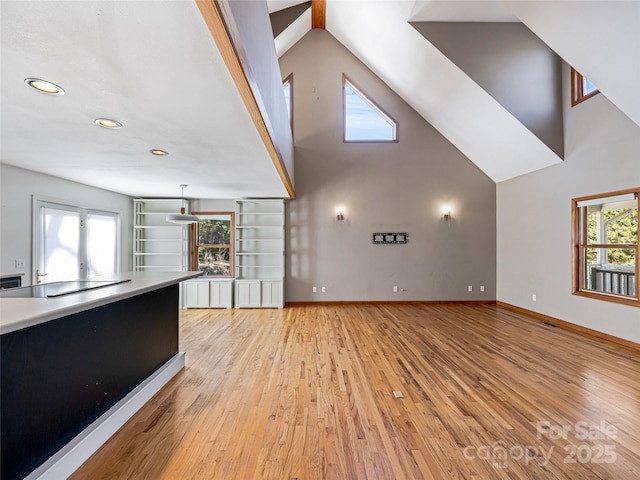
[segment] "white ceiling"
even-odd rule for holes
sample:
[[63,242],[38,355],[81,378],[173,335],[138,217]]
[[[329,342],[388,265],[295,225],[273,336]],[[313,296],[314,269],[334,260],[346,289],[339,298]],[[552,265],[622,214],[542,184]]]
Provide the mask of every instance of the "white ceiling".
[[[145,2],[131,1],[20,1],[2,0],[1,5],[1,64],[2,68],[1,161],[5,163],[134,196],[180,196],[179,183],[188,184],[185,196],[198,198],[287,197],[287,192],[260,138],[194,1]],[[42,78],[62,86],[67,93],[63,96],[50,96],[28,88],[23,81],[28,77]],[[106,130],[95,125],[94,120],[100,117],[113,118],[125,126],[119,130]],[[148,152],[155,148],[169,151],[168,157],[155,157]]]
[[[640,126],[640,1],[577,0],[531,1],[521,0],[326,0],[326,29],[491,178],[499,182],[549,166],[561,163],[562,159],[419,33],[408,22],[521,22],[558,54],[596,84],[604,96]],[[279,56],[289,48],[292,42],[281,40],[287,33],[286,29],[276,40]],[[298,38],[305,33],[296,21],[290,28]]]
[[[189,184],[185,196],[197,198],[287,197],[287,192],[255,128],[194,1],[25,1],[1,0],[1,160],[6,163],[135,196],[178,196],[180,183]],[[395,0],[327,0],[327,30],[341,42],[491,178],[498,182],[561,162],[560,158],[412,27],[409,21],[521,21],[567,61],[595,82],[606,96],[640,126],[640,54],[640,2],[593,1]],[[309,11],[275,40],[280,56],[310,29]],[[28,89],[22,80],[35,76],[58,83],[68,92],[63,96],[50,96]],[[92,123],[98,117],[113,118],[125,124],[123,129],[109,132]],[[305,2],[301,0],[270,0],[266,3],[271,12]],[[159,158],[147,153],[152,147],[170,151],[169,157]],[[588,42],[590,55],[586,55],[583,43]],[[565,35],[569,19],[572,35]]]
[[266,0],[267,5],[269,14],[278,11],[298,5],[304,3],[309,0]]
[[453,1],[431,0],[416,0],[409,20],[414,22],[423,21],[456,22],[519,22],[518,18],[511,13],[500,0],[459,0]]
[[562,162],[561,158],[451,61],[413,28],[408,22],[415,2],[407,0],[369,2],[366,9],[360,9],[361,3],[352,1],[334,1],[327,4],[327,30],[383,80],[399,95],[494,181],[498,182]]

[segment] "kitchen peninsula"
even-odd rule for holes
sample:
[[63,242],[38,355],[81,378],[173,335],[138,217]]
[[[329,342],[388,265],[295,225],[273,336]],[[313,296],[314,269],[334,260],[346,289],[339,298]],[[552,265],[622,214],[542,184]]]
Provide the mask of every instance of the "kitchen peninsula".
[[[0,418],[2,479],[25,478],[65,478],[89,456],[154,394],[184,367],[184,354],[178,351],[179,282],[198,276],[201,272],[134,272],[100,280],[111,280],[112,284],[51,297],[39,296],[0,298],[1,414]],[[26,286],[12,291],[11,295],[29,294]]]

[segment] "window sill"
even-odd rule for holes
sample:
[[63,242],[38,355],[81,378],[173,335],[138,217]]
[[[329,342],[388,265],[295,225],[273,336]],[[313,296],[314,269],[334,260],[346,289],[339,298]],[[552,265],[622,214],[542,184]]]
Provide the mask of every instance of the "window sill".
[[623,297],[613,294],[609,294],[605,292],[600,292],[596,293],[591,291],[573,291],[573,295],[604,301],[614,303],[631,306],[635,307],[640,308],[640,302],[638,298],[634,297]]

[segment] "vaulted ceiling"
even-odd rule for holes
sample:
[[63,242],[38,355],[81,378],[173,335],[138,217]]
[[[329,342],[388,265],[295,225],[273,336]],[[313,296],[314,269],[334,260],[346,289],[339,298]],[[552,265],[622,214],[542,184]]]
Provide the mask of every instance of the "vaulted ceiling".
[[[640,2],[572,1],[399,0],[366,2],[342,0],[326,0],[326,29],[489,176],[498,182],[561,162],[564,156],[562,115],[561,60],[572,65],[598,86],[603,94],[636,123],[640,122]],[[280,30],[275,39],[277,54],[282,55],[311,28],[310,9],[300,9],[310,2],[293,1],[268,1],[273,23],[282,24],[287,13],[297,10],[297,17],[289,17],[289,26]],[[506,43],[512,52],[500,54]],[[516,59],[512,54],[518,47],[521,52]]]
[[[293,148],[281,92],[277,59],[309,31],[312,25],[311,2],[295,0],[208,0],[161,2],[123,2],[107,1],[55,2],[4,0],[0,3],[2,104],[0,160],[6,163],[135,196],[174,196],[180,183],[189,184],[186,195],[197,198],[285,197],[293,195]],[[601,93],[640,126],[640,1],[406,0],[312,0],[325,5],[325,28],[492,179],[497,182],[561,162],[564,153],[557,115],[548,116],[535,98],[527,104],[513,98],[513,84],[480,68],[466,51],[473,47],[478,53],[517,34],[550,64],[549,75],[557,79],[554,56],[573,66],[599,87]],[[65,96],[49,96],[29,89],[23,82],[26,77],[44,78],[65,87]],[[125,126],[119,130],[104,130],[92,123],[99,117],[115,118]],[[153,157],[148,151],[156,147],[170,152],[167,157]],[[221,12],[224,22],[216,25],[214,17]],[[558,97],[551,87],[546,98]],[[278,28],[272,32],[268,16]]]

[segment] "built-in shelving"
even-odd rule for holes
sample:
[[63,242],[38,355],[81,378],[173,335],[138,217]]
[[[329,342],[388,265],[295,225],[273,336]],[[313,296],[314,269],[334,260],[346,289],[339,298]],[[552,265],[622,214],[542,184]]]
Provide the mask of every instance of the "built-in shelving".
[[166,221],[166,215],[178,213],[183,206],[188,212],[188,202],[181,199],[134,199],[134,221],[133,270],[138,271],[188,271],[188,228],[184,225],[170,223]]
[[238,200],[236,204],[235,265],[236,278],[235,285],[235,307],[269,307],[282,308],[284,304],[283,282],[284,276],[284,200]]

